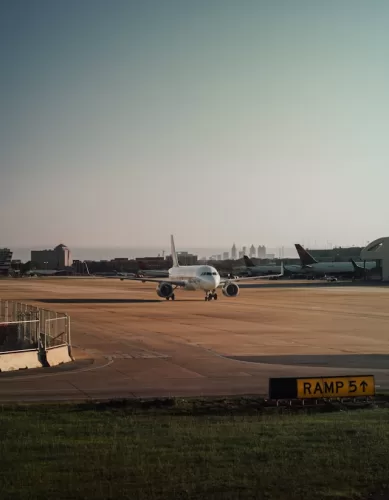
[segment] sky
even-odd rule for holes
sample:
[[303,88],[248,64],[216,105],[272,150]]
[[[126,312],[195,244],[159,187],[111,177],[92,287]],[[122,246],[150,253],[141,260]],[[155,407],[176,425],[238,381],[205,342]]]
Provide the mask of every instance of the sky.
[[168,246],[171,232],[181,248],[265,243],[270,247],[306,242],[359,245],[388,234],[389,130],[389,2],[385,0],[273,0],[1,0],[0,5],[0,247],[66,243],[69,247]]

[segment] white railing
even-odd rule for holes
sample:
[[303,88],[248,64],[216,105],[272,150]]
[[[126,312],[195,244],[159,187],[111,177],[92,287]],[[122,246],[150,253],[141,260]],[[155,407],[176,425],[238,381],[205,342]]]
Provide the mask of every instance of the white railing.
[[0,351],[5,351],[19,349],[46,348],[62,345],[70,345],[70,320],[68,315],[36,307],[28,304],[0,299]]

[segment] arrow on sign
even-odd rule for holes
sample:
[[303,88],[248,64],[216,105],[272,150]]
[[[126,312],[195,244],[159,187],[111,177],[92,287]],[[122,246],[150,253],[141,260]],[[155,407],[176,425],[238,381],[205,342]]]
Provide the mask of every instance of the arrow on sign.
[[361,386],[364,393],[365,391],[365,390],[368,384],[364,381],[363,380],[360,384],[360,388]]

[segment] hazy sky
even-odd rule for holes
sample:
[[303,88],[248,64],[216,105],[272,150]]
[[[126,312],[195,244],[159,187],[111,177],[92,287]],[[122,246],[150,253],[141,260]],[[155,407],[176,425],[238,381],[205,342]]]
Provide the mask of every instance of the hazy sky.
[[64,242],[70,246],[167,246],[172,231],[180,247],[262,243],[273,246],[301,241],[358,244],[389,233],[389,2],[385,0],[65,0],[1,0],[0,5],[0,245],[17,246]]

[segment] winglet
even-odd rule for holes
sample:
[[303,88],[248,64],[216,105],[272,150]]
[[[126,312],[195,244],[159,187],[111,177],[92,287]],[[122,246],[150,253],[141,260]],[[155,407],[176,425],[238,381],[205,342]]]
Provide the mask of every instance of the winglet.
[[247,268],[254,267],[255,267],[255,266],[252,260],[246,255],[243,256],[245,264]]
[[309,266],[309,265],[317,263],[318,261],[308,252],[299,244],[295,244],[295,247],[298,253],[302,266]]
[[171,236],[171,254],[173,263],[173,267],[179,267],[179,265],[176,251],[175,247],[174,238],[172,234]]

